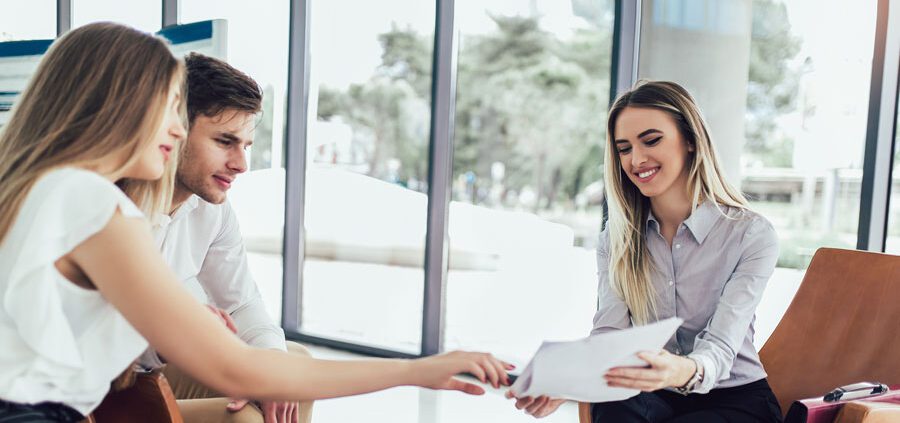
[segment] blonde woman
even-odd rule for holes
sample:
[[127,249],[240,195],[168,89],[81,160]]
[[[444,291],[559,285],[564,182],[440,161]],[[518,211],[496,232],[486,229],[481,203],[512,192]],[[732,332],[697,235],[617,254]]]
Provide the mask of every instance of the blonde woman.
[[[644,82],[619,97],[609,111],[606,177],[609,200],[609,218],[598,247],[599,309],[595,316],[593,334],[618,330],[675,316],[685,321],[662,351],[641,353],[648,368],[615,368],[604,377],[607,385],[644,391],[630,400],[592,405],[593,422],[780,422],[780,410],[753,344],[755,311],[778,257],[777,236],[770,222],[748,208],[746,199],[725,180],[700,109],[687,91],[673,82]],[[541,397],[517,399],[517,406],[540,418],[554,411],[563,401]]]
[[[111,383],[150,344],[166,358],[193,377],[228,396],[259,399],[304,400],[353,395],[405,384],[483,394],[481,387],[451,378],[459,372],[470,372],[495,386],[506,382],[507,365],[486,354],[456,352],[418,360],[365,360],[349,362],[328,361],[248,347],[185,291],[161,259],[141,210],[164,210],[172,182],[155,182],[173,162],[177,144],[186,137],[182,121],[184,68],[161,39],[117,24],[99,23],[75,29],[54,43],[37,69],[0,138],[0,392],[0,421],[78,421],[93,410],[107,393]],[[145,186],[132,186],[139,207],[114,184],[127,179],[147,181]]]

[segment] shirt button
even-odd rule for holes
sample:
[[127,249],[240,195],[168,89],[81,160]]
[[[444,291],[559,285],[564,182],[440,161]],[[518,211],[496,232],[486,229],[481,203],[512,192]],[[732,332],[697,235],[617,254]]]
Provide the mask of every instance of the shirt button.
[[668,281],[669,286],[670,286],[674,285],[674,281],[670,281],[672,280]]
[[681,248],[681,244],[677,244],[675,245],[676,249],[680,249]]

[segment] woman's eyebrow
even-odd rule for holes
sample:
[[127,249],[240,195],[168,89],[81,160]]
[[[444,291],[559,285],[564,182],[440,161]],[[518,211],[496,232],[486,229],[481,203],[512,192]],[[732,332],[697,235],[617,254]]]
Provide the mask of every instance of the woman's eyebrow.
[[[644,131],[639,134],[638,134],[637,138],[639,139],[644,137],[647,135],[657,133],[662,134],[664,133],[660,130],[653,128]],[[629,141],[625,139],[618,139],[613,142],[617,144],[622,143],[628,143]]]
[[648,129],[642,132],[638,135],[638,138],[642,138],[647,135],[654,133],[658,133],[662,134],[662,131],[657,129],[651,128],[652,129]]

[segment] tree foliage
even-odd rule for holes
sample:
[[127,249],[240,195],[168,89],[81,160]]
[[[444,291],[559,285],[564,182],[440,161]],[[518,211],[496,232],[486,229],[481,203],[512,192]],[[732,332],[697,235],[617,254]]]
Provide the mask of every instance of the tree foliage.
[[791,60],[799,53],[801,40],[790,32],[791,28],[785,5],[781,2],[770,0],[754,0],[752,4],[753,9],[747,104],[746,141],[746,151],[771,166],[787,166],[790,162],[791,146],[786,144],[790,141],[779,138],[775,131],[777,117],[795,110],[799,86],[800,71],[791,67]]
[[519,191],[527,187],[538,195],[534,207],[549,208],[558,200],[571,201],[589,183],[600,178],[601,151],[605,135],[604,124],[608,90],[609,48],[609,32],[593,29],[579,29],[564,41],[542,30],[534,18],[491,16],[498,30],[488,35],[471,36],[463,40],[459,64],[454,167],[455,175],[470,170],[479,175],[488,175],[492,162],[503,162],[506,166],[506,189]]
[[[474,201],[482,201],[491,185],[491,166],[496,162],[504,163],[506,171],[501,185],[505,194],[530,190],[536,194],[535,208],[550,208],[562,203],[569,204],[590,184],[601,179],[611,63],[612,13],[611,0],[572,0],[573,11],[585,24],[562,37],[542,29],[539,16],[515,16],[489,15],[495,30],[480,34],[460,34],[457,60],[453,168],[454,179],[462,175],[475,175],[475,184],[483,188],[474,192]],[[428,147],[434,35],[420,34],[411,28],[394,25],[377,38],[382,48],[382,62],[370,80],[341,91],[325,88],[320,89],[318,119],[340,118],[354,129],[355,142],[365,146],[369,175],[387,178],[386,160],[400,160],[399,180],[427,178]],[[784,5],[773,0],[753,0],[753,28],[749,76],[747,148],[757,154],[783,154],[784,146],[772,140],[776,117],[794,108],[798,75],[787,64],[798,52],[799,40],[791,34]]]
[[[550,207],[558,200],[571,201],[588,183],[599,180],[610,67],[609,28],[599,28],[609,16],[590,15],[587,9],[585,19],[590,19],[592,27],[579,29],[563,40],[541,29],[537,17],[490,15],[497,29],[485,35],[461,36],[458,60],[453,169],[454,176],[473,172],[482,183],[488,183],[492,163],[500,162],[505,165],[504,191],[516,192],[527,188],[539,194],[535,207]],[[378,38],[383,50],[382,63],[374,76],[363,84],[353,84],[344,92],[324,88],[320,90],[318,118],[326,120],[338,116],[353,127],[355,135],[368,140],[372,147],[368,152],[370,175],[383,177],[386,170],[380,164],[390,157],[401,161],[401,179],[413,177],[423,181],[427,170],[428,113],[416,114],[418,108],[429,109],[432,83],[432,53],[433,37],[394,25]]]

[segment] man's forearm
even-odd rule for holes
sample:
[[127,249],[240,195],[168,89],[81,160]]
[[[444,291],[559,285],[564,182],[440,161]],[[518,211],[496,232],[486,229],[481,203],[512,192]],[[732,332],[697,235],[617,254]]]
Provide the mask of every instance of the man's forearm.
[[260,348],[271,349],[275,349],[283,351],[287,351],[284,333],[280,326],[276,325],[266,311],[265,306],[260,297],[256,297],[230,313],[238,329],[237,336],[249,345]]

